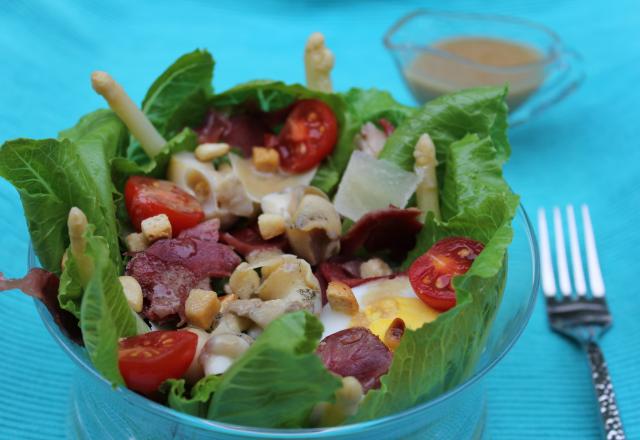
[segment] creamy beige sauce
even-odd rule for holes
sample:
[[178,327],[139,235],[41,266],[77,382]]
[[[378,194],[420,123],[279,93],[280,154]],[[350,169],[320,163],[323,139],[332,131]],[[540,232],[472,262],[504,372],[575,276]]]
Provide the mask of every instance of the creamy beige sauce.
[[[535,92],[544,80],[544,67],[538,64],[515,71],[487,70],[462,63],[456,60],[429,53],[423,53],[418,56],[405,68],[404,75],[416,99],[421,102],[425,102],[442,94],[465,88],[509,83],[510,90],[507,100],[510,109],[514,109],[525,101],[531,94]],[[530,65],[541,60],[543,56],[539,51],[532,47],[506,40],[475,37],[463,37],[442,40],[433,44],[435,48],[487,67],[499,69]]]

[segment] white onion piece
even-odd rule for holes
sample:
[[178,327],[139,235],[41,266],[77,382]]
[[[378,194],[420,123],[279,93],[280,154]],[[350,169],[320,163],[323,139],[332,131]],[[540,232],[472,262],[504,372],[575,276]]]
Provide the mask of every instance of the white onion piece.
[[415,173],[406,171],[394,164],[383,160],[378,160],[363,152],[355,151],[351,157],[349,163],[340,183],[334,202],[335,207],[340,214],[352,220],[356,221],[370,211],[387,208],[391,205],[401,208],[405,207],[410,198],[416,189],[420,179]]

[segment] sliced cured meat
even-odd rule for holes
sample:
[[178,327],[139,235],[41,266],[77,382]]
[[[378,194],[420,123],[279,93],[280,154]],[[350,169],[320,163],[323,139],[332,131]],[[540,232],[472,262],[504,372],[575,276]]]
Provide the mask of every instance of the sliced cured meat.
[[370,252],[389,250],[391,258],[397,261],[403,260],[416,243],[416,237],[422,226],[418,219],[420,212],[417,208],[402,209],[394,207],[370,212],[359,219],[341,239],[341,255],[348,256],[354,255],[359,248],[363,247]]
[[353,259],[335,258],[320,264],[316,270],[315,275],[318,279],[321,287],[323,305],[327,304],[326,292],[326,288],[329,282],[335,281],[339,281],[351,287],[355,287],[365,283],[382,279],[389,279],[394,278],[398,274],[365,278],[361,277],[360,267],[363,261]]
[[268,240],[262,239],[258,230],[257,223],[235,231],[220,234],[220,240],[232,247],[235,251],[244,256],[254,251],[269,249],[277,249],[284,250],[288,245],[287,239],[284,235]]
[[317,352],[327,369],[343,377],[353,376],[360,382],[365,392],[371,389],[380,387],[380,377],[387,373],[393,357],[392,353],[380,339],[367,329],[362,327],[352,327],[328,336],[320,342]]
[[223,113],[211,110],[207,116],[204,125],[197,130],[200,143],[214,142],[225,142],[235,147],[241,148],[246,157],[251,156],[252,147],[263,144],[265,135],[268,131],[268,127],[262,118],[249,114],[240,114],[228,116]]
[[6,279],[0,272],[0,291],[17,289],[28,295],[41,301],[46,307],[56,323],[63,333],[79,345],[83,345],[82,338],[77,318],[69,312],[61,308],[58,301],[59,278],[54,274],[38,268],[35,268],[30,270],[26,276],[20,279]]
[[195,238],[200,240],[217,242],[219,238],[220,219],[215,218],[203,222],[194,227],[181,231],[177,238]]
[[179,316],[181,320],[184,319],[184,304],[191,289],[195,287],[201,279],[183,265],[165,261],[158,257],[142,251],[132,258],[126,267],[126,274],[135,278],[142,288],[144,299],[143,315],[154,322],[166,322],[173,321]]
[[127,275],[133,276],[141,285],[144,297],[143,314],[152,321],[167,322],[179,317],[182,323],[184,319],[184,304],[191,289],[208,284],[209,277],[218,278],[229,276],[240,263],[240,259],[229,246],[212,241],[184,237],[182,238],[160,240],[151,245],[148,249],[135,255],[128,264],[126,270]]
[[234,269],[240,264],[241,260],[233,251],[229,246],[211,241],[200,240],[193,238],[178,238],[172,239],[160,240],[152,244],[144,253],[155,256],[168,263],[182,265],[194,273],[198,280],[209,277],[217,278],[230,276]]

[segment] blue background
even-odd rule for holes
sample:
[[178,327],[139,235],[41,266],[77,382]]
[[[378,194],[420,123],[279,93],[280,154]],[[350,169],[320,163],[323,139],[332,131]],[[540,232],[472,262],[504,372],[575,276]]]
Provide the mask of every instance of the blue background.
[[[446,7],[435,2],[305,1],[267,1],[251,3],[238,1],[146,2],[121,1],[49,2],[8,1],[0,2],[0,141],[17,137],[54,137],[58,130],[73,125],[81,115],[104,104],[89,87],[89,72],[98,68],[110,71],[138,102],[154,78],[179,55],[198,47],[207,47],[217,59],[214,84],[219,91],[245,80],[261,77],[303,82],[302,50],[308,33],[322,30],[337,59],[333,80],[338,91],[354,86],[390,89],[402,102],[412,102],[380,40],[384,31],[400,16],[418,6]],[[580,91],[533,121],[510,132],[513,154],[505,174],[531,213],[539,206],[585,202],[590,204],[615,325],[602,342],[616,388],[629,438],[640,438],[640,303],[637,281],[640,229],[637,222],[640,205],[640,92],[640,1],[478,1],[447,2],[446,9],[493,12],[530,18],[556,29],[566,43],[584,55],[587,78]],[[529,438],[598,438],[598,425],[586,361],[581,351],[549,332],[542,302],[538,302],[530,323],[518,344],[488,378],[489,398],[488,437],[500,439]],[[67,409],[68,390],[75,368],[44,330],[31,301],[16,291],[0,295],[0,438],[54,438],[63,436]],[[0,181],[0,269],[9,277],[25,273],[28,235],[18,195],[6,182]]]

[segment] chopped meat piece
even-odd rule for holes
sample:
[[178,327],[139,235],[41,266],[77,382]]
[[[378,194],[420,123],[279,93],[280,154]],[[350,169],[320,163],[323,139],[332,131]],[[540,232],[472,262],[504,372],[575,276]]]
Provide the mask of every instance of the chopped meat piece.
[[319,345],[317,352],[327,369],[343,377],[354,376],[361,384],[365,393],[370,389],[380,387],[380,377],[387,373],[393,357],[391,352],[380,339],[367,329],[362,327],[353,327],[335,333],[324,338]]
[[199,224],[194,227],[184,230],[178,235],[178,238],[195,238],[200,240],[216,242],[218,241],[219,237],[220,220],[216,218],[212,218]]
[[223,142],[227,143],[233,147],[237,147],[241,149],[246,157],[250,157],[252,147],[264,144],[264,137],[268,130],[267,124],[259,117],[249,114],[240,114],[229,116],[217,111],[211,110],[208,115],[203,126],[198,129],[199,143],[214,143]]
[[416,237],[422,226],[418,219],[420,212],[417,208],[402,209],[394,207],[370,212],[358,220],[341,239],[341,255],[348,256],[354,255],[359,248],[363,247],[370,252],[388,250],[392,259],[398,261],[403,260],[416,243]]
[[288,243],[286,236],[282,235],[269,240],[264,240],[260,234],[256,223],[241,229],[234,231],[221,233],[220,240],[230,246],[241,255],[246,256],[254,251],[270,249],[278,249],[283,250],[288,247]]
[[144,301],[143,314],[149,319],[156,322],[172,322],[179,316],[182,322],[184,318],[184,304],[191,289],[198,284],[199,280],[191,271],[182,265],[165,261],[158,257],[141,251],[127,264],[126,274],[135,278],[143,289]]
[[180,323],[184,322],[184,305],[190,290],[197,287],[207,286],[209,277],[219,278],[229,276],[240,262],[240,258],[227,246],[219,243],[193,238],[178,238],[158,241],[146,250],[135,255],[127,265],[126,274],[134,277],[141,285],[144,296],[143,314],[152,321],[168,322],[180,317]]
[[181,264],[194,273],[198,280],[209,277],[217,278],[230,276],[233,271],[241,262],[240,258],[234,253],[230,247],[219,243],[191,238],[175,238],[177,239],[161,240],[155,243],[145,251],[146,254],[155,256],[168,263]]

